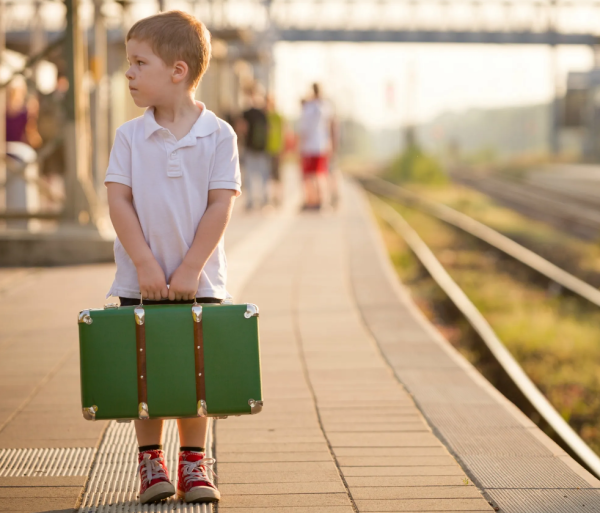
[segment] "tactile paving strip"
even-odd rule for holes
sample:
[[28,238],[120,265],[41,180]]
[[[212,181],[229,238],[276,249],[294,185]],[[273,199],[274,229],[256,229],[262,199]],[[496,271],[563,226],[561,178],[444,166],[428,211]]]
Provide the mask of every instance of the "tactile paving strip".
[[[212,513],[213,509],[211,504],[188,504],[172,498],[157,504],[141,505],[138,500],[139,480],[137,473],[137,445],[133,423],[124,424],[112,421],[102,441],[92,468],[79,513],[162,513],[173,512],[200,513]],[[176,469],[179,446],[179,440],[176,421],[168,420],[165,424],[165,433],[164,448],[170,478],[176,488],[177,485],[177,474]],[[213,438],[209,430],[207,455],[212,456],[213,452],[212,442]]]
[[0,449],[0,477],[14,477],[83,476],[87,475],[95,452],[93,448],[32,448],[28,449]]

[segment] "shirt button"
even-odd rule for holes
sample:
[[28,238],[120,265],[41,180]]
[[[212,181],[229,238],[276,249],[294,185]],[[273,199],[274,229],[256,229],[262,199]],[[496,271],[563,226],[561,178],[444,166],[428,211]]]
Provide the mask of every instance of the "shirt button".
[[171,155],[171,159],[175,159],[177,156],[177,151],[174,151]]

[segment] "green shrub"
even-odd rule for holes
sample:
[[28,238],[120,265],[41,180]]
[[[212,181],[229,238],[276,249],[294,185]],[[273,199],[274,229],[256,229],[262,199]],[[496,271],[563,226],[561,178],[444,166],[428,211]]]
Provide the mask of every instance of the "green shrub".
[[417,146],[409,146],[402,154],[392,161],[385,173],[385,177],[390,180],[399,183],[418,183],[432,185],[438,185],[447,183],[448,179],[447,175],[443,171],[441,163],[434,157],[424,152]]

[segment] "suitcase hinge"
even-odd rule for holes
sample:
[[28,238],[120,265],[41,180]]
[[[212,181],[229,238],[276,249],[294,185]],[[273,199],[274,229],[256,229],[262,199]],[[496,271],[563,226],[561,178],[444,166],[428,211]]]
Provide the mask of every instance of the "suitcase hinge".
[[92,324],[93,321],[90,315],[90,311],[91,310],[87,309],[81,311],[78,316],[78,321],[79,323]]
[[260,400],[249,399],[248,404],[250,405],[251,409],[251,414],[256,414],[261,412],[263,407],[263,402],[264,401]]
[[205,417],[208,415],[206,401],[204,400],[199,400],[197,406],[197,415],[200,417]]
[[98,412],[98,406],[94,405],[90,407],[84,407],[82,410],[83,415],[84,419],[94,421],[96,420],[95,417],[97,410]]
[[138,416],[140,420],[147,420],[149,419],[149,415],[148,406],[145,402],[140,402],[138,408]]
[[259,309],[257,305],[251,303],[246,305],[247,309],[244,315],[245,318],[258,317],[259,315]]

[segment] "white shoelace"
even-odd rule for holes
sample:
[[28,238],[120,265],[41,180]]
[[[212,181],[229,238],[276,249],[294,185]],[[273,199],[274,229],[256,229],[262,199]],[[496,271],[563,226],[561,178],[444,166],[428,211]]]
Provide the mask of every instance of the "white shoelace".
[[206,471],[207,467],[214,476],[217,476],[212,467],[216,462],[215,458],[205,457],[203,459],[196,461],[188,462],[190,461],[182,461],[180,465],[183,465],[183,476],[186,486],[191,481],[204,481],[213,484],[212,480],[208,475]]
[[157,478],[161,478],[168,479],[167,475],[164,469],[161,464],[164,460],[162,457],[151,459],[151,455],[149,453],[145,453],[142,460],[139,464],[138,468],[138,472],[142,469],[141,477],[145,484],[149,485],[152,481]]

